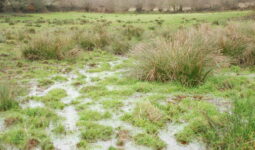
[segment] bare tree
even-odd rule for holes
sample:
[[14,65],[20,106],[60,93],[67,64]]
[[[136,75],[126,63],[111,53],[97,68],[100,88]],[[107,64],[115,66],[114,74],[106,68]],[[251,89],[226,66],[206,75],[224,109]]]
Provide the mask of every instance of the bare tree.
[[[185,8],[191,8],[194,10],[202,10],[206,9],[209,10],[230,9],[237,8],[240,3],[245,3],[245,5],[250,5],[251,8],[255,0],[0,0],[0,12],[4,10],[22,11],[26,10],[29,5],[29,8],[35,7],[35,11],[42,11],[46,8],[58,8],[56,10],[66,9],[67,10],[73,10],[82,9],[86,11],[106,11],[110,12],[123,11],[127,11],[128,8],[135,7],[138,12],[140,12],[144,9],[145,10],[152,10],[155,8],[161,9],[166,8],[172,11],[181,11]],[[247,4],[248,1],[251,4]]]
[[0,3],[0,12],[3,12],[4,10],[4,6],[5,0],[1,0]]

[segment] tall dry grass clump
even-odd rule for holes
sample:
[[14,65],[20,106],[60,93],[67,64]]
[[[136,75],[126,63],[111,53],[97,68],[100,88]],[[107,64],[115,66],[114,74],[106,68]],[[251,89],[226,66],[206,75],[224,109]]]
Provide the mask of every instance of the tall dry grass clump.
[[232,64],[244,66],[251,66],[255,65],[255,23],[238,23],[230,22],[226,27],[222,28],[218,28],[220,34],[218,38],[218,44],[219,48],[221,48],[223,54],[232,58]]
[[13,108],[17,108],[18,107],[18,103],[16,99],[17,95],[18,95],[17,88],[18,87],[16,87],[12,84],[5,82],[6,83],[1,82],[0,85],[0,111],[6,111]]
[[79,43],[81,47],[85,50],[87,50],[91,51],[95,49],[100,49],[104,48],[108,45],[110,44],[111,40],[111,35],[106,31],[99,32],[93,31],[85,31],[81,33],[80,34],[78,38]]
[[177,81],[187,86],[195,86],[203,82],[217,65],[217,61],[216,56],[220,55],[219,54],[219,50],[217,48],[215,40],[210,36],[214,34],[208,27],[209,26],[205,25],[197,29],[194,28],[190,29],[186,29],[179,31],[171,36],[169,39],[161,38],[152,41],[148,43],[143,43],[135,47],[132,52],[132,57],[136,60],[136,64],[133,71],[134,75],[139,79],[153,81],[160,81],[164,82],[169,81]]
[[95,27],[90,30],[92,31],[80,31],[80,32],[76,34],[78,43],[84,50],[88,50],[91,51],[95,49],[99,49],[108,51],[115,54],[120,55],[124,54],[129,50],[130,46],[130,41],[124,36],[126,35],[122,35],[122,32],[116,32],[110,31],[105,27],[101,25],[96,25]]
[[54,33],[43,33],[39,35],[37,35],[34,37],[32,39],[27,45],[23,47],[23,51],[22,51],[25,58],[31,60],[37,60],[52,59],[61,60],[67,58],[76,45],[72,35],[65,33],[58,34]]

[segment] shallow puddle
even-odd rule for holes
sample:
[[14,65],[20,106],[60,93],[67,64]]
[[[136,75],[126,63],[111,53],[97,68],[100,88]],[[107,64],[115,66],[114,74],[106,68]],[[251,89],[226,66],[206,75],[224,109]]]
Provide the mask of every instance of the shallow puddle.
[[77,148],[77,146],[76,146],[79,141],[80,141],[79,134],[70,134],[72,135],[64,136],[55,136],[51,137],[53,138],[53,143],[56,150],[76,150]]
[[45,107],[44,103],[37,101],[29,100],[31,101],[26,102],[28,103],[21,104],[21,106],[23,109],[28,108],[32,108]]
[[[73,74],[61,75],[68,79],[64,82],[57,82],[46,89],[40,89],[37,84],[33,84],[31,91],[30,96],[44,96],[50,91],[54,89],[63,89],[67,92],[67,96],[60,101],[68,105],[61,110],[55,110],[58,115],[63,118],[62,123],[67,133],[62,135],[57,135],[51,131],[55,128],[53,124],[49,127],[49,134],[56,150],[74,150],[78,149],[76,145],[80,140],[80,133],[79,128],[75,125],[79,120],[79,115],[72,102],[77,100],[80,104],[84,104],[92,102],[87,109],[103,113],[107,111],[101,103],[102,99],[98,101],[88,98],[80,98],[81,94],[79,92],[81,88],[87,86],[95,84],[94,77],[102,80],[113,75],[124,70],[111,71],[93,72],[88,71],[90,68],[86,66],[82,69],[78,70],[79,74],[84,75],[86,82],[83,86],[76,87],[71,84],[79,77]],[[126,99],[122,100],[123,106],[118,110],[112,111],[112,118],[97,121],[95,122],[102,125],[111,127],[115,129],[115,133],[119,130],[123,130],[128,131],[128,134],[132,137],[140,133],[144,133],[144,130],[121,120],[121,116],[125,113],[131,113],[138,102],[142,100],[145,97],[151,94],[147,94],[135,93],[135,94]],[[159,136],[167,145],[167,150],[202,150],[205,148],[198,143],[192,143],[185,146],[178,143],[175,139],[174,134],[180,130],[180,126],[168,125],[166,129],[160,131]],[[131,138],[127,140],[121,145],[117,145],[118,141],[116,135],[114,135],[112,139],[105,141],[99,141],[95,143],[91,144],[92,149],[99,150],[108,150],[111,146],[116,147],[121,149],[130,150],[151,150],[151,148],[146,147],[135,144]],[[31,100],[26,103],[22,105],[22,108],[27,108],[46,107],[43,103]],[[109,63],[112,68],[113,67],[122,63],[124,59],[114,61]],[[120,88],[112,84],[105,86],[110,90],[114,90]],[[0,121],[0,131],[1,129],[1,119]]]
[[167,150],[205,150],[205,148],[202,144],[194,142],[187,145],[183,145],[177,142],[174,135],[178,132],[182,130],[183,129],[185,125],[174,125],[168,124],[166,129],[161,130],[158,134],[162,141],[163,140],[167,145]]
[[4,119],[0,118],[0,131],[4,131],[5,130]]
[[58,112],[59,116],[60,116],[66,119],[63,122],[64,125],[66,130],[70,131],[74,131],[77,130],[76,123],[79,119],[78,113],[77,112],[74,107],[75,106],[70,106],[66,107],[61,111]]

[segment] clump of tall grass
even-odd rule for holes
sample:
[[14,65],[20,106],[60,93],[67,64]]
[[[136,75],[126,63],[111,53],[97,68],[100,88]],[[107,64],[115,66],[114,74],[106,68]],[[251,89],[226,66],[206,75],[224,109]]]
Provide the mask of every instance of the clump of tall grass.
[[0,43],[4,43],[6,40],[6,38],[3,33],[0,33]]
[[15,86],[9,83],[5,83],[1,82],[0,85],[0,111],[5,111],[13,108],[17,108],[18,106],[18,102],[16,100],[18,94],[16,87],[13,87]]
[[61,34],[56,34],[45,33],[38,35],[31,39],[29,43],[23,48],[23,54],[26,59],[33,60],[37,60],[52,59],[61,60],[67,58],[70,53],[70,51],[74,49],[76,44],[72,38],[72,35],[65,35],[65,33]]
[[81,47],[85,50],[91,50],[89,51],[96,49],[101,49],[110,44],[111,37],[107,31],[98,32],[94,31],[86,31],[84,32],[83,32],[79,35],[78,40]]
[[195,86],[202,83],[208,76],[216,66],[217,62],[216,57],[219,53],[214,41],[210,37],[213,33],[208,30],[206,25],[198,30],[194,29],[181,30],[174,34],[168,39],[164,38],[160,38],[147,43],[140,44],[133,49],[132,54],[133,58],[136,60],[136,64],[133,70],[134,75],[139,79],[153,81],[160,81],[164,82],[169,81],[177,81],[187,86]]
[[112,40],[111,44],[107,47],[107,49],[110,53],[111,52],[116,55],[121,55],[126,54],[129,50],[132,44],[130,43],[132,42],[124,38],[121,38],[121,36],[116,36],[118,37],[113,37]]
[[77,40],[80,46],[81,47],[85,50],[87,50],[91,51],[95,49],[107,50],[108,51],[118,55],[124,54],[128,51],[130,47],[130,43],[128,39],[121,34],[121,32],[111,32],[104,27],[102,26],[95,26],[98,28],[92,28],[92,30],[90,31],[82,31],[77,34]]
[[234,22],[230,23],[225,27],[221,29],[218,28],[220,34],[218,40],[218,45],[222,50],[223,54],[232,58],[232,64],[244,66],[251,66],[255,65],[255,23],[232,23]]
[[122,32],[123,32],[123,36],[124,35],[130,40],[133,38],[140,38],[144,32],[145,31],[141,28],[130,25],[129,25],[125,27]]

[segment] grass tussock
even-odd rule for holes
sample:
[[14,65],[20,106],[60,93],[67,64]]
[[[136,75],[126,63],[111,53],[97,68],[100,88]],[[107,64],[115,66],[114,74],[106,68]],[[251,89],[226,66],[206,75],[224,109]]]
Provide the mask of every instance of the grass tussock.
[[7,83],[0,83],[0,111],[5,111],[15,108],[19,107],[18,106],[17,97],[18,95],[18,91],[17,93],[16,88],[13,84]]
[[0,43],[4,43],[6,40],[6,38],[3,33],[0,33]]
[[84,31],[80,32],[77,36],[79,42],[78,43],[84,50],[93,51],[91,50],[98,49],[105,50],[114,54],[118,55],[122,55],[126,53],[129,50],[130,46],[130,40],[126,36],[121,34],[120,32],[116,32],[112,33],[104,27],[101,27],[101,29],[92,29],[92,31]]
[[226,27],[222,28],[218,28],[220,34],[218,40],[218,44],[219,48],[221,48],[223,54],[232,58],[232,64],[243,66],[251,66],[255,65],[255,23],[229,23]]
[[131,46],[131,42],[125,35],[119,34],[122,32],[116,32],[112,33],[106,27],[97,25],[95,28],[91,28],[91,30],[82,30],[80,29],[76,31],[66,30],[68,31],[57,30],[54,32],[46,32],[34,35],[25,45],[22,52],[24,57],[29,60],[44,60],[50,59],[61,60],[78,57],[82,51],[92,51],[97,49],[107,51],[117,55],[123,55],[128,51]]
[[79,36],[79,43],[84,50],[90,50],[90,51],[95,49],[96,48],[98,49],[103,48],[108,45],[109,45],[110,41],[110,39],[111,35],[106,31],[102,30],[98,31],[97,30],[93,31],[88,31],[82,32]]
[[37,60],[52,59],[61,60],[77,54],[78,50],[77,53],[75,49],[75,44],[73,40],[72,41],[72,36],[68,35],[58,35],[46,33],[44,33],[40,35],[33,38],[23,49],[23,54],[26,59],[33,60]]
[[129,39],[131,40],[133,38],[141,38],[141,37],[144,32],[145,31],[141,28],[130,25],[129,25],[124,28],[123,29],[122,33]]
[[189,86],[194,86],[202,83],[216,66],[217,62],[216,57],[219,53],[214,41],[208,37],[212,34],[214,34],[209,31],[207,31],[207,27],[200,27],[199,31],[195,29],[182,30],[172,35],[169,39],[161,38],[148,43],[144,43],[137,46],[133,49],[132,54],[133,57],[136,61],[136,65],[133,71],[135,76],[140,79],[145,80],[154,81],[160,81],[164,82],[169,81],[178,81],[184,85]]

